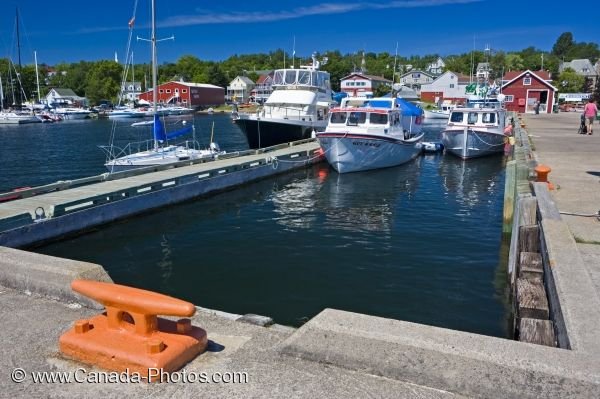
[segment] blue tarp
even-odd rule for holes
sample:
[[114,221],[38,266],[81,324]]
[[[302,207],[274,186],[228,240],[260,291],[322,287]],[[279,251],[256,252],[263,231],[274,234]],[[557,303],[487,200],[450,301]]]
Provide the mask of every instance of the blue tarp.
[[339,104],[343,98],[347,97],[348,95],[347,93],[343,92],[339,92],[335,93],[332,93],[332,98],[335,102]]
[[383,108],[388,108],[388,110],[391,106],[391,101],[379,100],[369,100],[365,105],[366,107]]
[[401,110],[403,115],[408,116],[420,116],[423,114],[423,110],[412,103],[408,101],[401,98],[396,98],[396,103]]
[[154,129],[153,131],[155,140],[161,142],[175,138],[186,134],[192,131],[192,127],[187,127],[167,134],[165,130],[164,126],[158,114],[154,114]]

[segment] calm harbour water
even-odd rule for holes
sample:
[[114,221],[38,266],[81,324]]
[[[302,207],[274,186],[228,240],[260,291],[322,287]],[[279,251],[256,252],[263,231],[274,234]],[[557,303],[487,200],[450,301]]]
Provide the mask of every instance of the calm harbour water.
[[[102,264],[115,282],[167,293],[205,307],[242,314],[255,313],[271,316],[279,323],[296,326],[328,307],[492,335],[507,336],[507,312],[503,298],[504,276],[500,264],[504,169],[502,156],[464,162],[449,155],[426,155],[400,167],[352,174],[339,175],[325,163],[306,169],[266,180],[103,227],[78,237],[33,249],[37,252]],[[108,143],[111,121],[68,121],[57,124],[12,127],[0,126],[4,144],[0,152],[4,172],[0,178],[0,191],[103,173],[104,156],[96,146]],[[226,114],[195,116],[198,140],[206,144],[214,121],[215,139],[228,151],[247,148],[243,136]],[[123,124],[117,133],[122,140],[141,139],[149,133]],[[429,139],[438,139],[442,125],[426,127]]]

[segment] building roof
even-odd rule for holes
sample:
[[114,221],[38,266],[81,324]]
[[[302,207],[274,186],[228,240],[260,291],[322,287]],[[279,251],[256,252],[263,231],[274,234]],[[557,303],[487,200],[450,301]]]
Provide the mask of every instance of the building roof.
[[[504,81],[508,81],[512,80],[523,73],[523,71],[508,71],[510,72],[506,72],[502,79]],[[535,75],[539,78],[545,81],[551,81],[551,77],[550,72],[546,71],[535,71]]]
[[433,78],[437,75],[431,74],[433,73],[416,69],[404,73],[399,77],[402,78],[409,75],[410,75],[414,73],[421,73],[428,76],[432,78]]
[[261,84],[265,83],[265,82],[268,78],[272,78],[273,76],[273,72],[270,73],[261,75],[257,80],[256,85]]
[[581,75],[588,76],[593,76],[598,74],[593,65],[589,59],[576,59],[569,62],[561,62],[559,66],[559,72],[565,71],[563,69],[569,68],[573,69],[576,73]]
[[[530,70],[521,71],[520,72],[514,71],[507,73],[502,80],[507,82],[503,83],[502,88],[503,88],[511,84],[523,76],[529,74],[533,76],[543,83],[551,88],[557,92],[557,88],[550,84],[548,79],[544,79],[544,75],[549,77],[549,73],[545,71],[540,71],[534,72]],[[506,79],[507,75],[513,76],[515,72],[518,74],[511,79]]]
[[242,75],[238,76],[233,80],[238,79],[247,84],[253,85],[254,83],[251,79],[245,76],[240,76]]
[[172,81],[169,83],[177,83],[186,86],[191,87],[210,88],[218,88],[223,89],[222,87],[210,84],[202,83],[183,82],[179,81]]
[[362,73],[356,72],[348,75],[342,78],[341,80],[346,80],[354,76],[364,78],[372,81],[387,82],[391,83],[391,80],[385,78],[380,76],[364,74]]
[[79,97],[72,89],[64,88],[53,88],[53,89],[59,96],[64,97]]

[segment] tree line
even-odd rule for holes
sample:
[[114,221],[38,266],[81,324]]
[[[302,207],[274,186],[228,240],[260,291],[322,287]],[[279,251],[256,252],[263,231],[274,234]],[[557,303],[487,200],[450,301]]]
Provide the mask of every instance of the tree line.
[[[491,78],[498,79],[508,71],[529,69],[534,71],[543,69],[551,72],[554,82],[560,82],[559,89],[564,92],[594,91],[587,80],[568,69],[559,74],[559,62],[575,59],[589,59],[593,63],[600,58],[600,50],[597,43],[576,42],[571,32],[564,32],[558,38],[550,52],[531,47],[515,52],[490,49],[442,57],[446,65],[445,69],[467,75],[474,74],[478,62],[489,62],[492,71]],[[159,83],[175,80],[213,84],[225,88],[236,76],[243,75],[255,81],[261,72],[291,66],[292,62],[297,66],[311,64],[310,56],[293,58],[281,48],[267,53],[234,55],[221,62],[202,60],[193,55],[184,55],[175,62],[166,62],[158,66]],[[104,99],[115,101],[119,95],[124,66],[113,61],[104,60],[95,62],[83,61],[76,63],[59,63],[51,67],[44,65],[39,65],[40,87],[40,96],[44,97],[51,88],[70,88],[79,96],[87,97],[92,105]],[[317,54],[318,59],[329,58],[323,69],[330,72],[333,90],[339,90],[340,79],[360,68],[364,56],[367,73],[395,80],[411,66],[413,70],[424,70],[438,58],[438,54],[403,56],[396,56],[387,52],[376,53],[359,51],[349,54],[343,54],[339,51],[333,50]],[[20,71],[6,59],[0,59],[0,76],[3,82],[5,105],[12,103],[11,93],[18,92],[17,87],[22,86],[24,95],[32,101],[38,98],[35,70],[35,65],[24,65]],[[146,90],[151,83],[151,67],[148,63],[130,66],[126,81],[138,81],[142,83],[142,90]]]

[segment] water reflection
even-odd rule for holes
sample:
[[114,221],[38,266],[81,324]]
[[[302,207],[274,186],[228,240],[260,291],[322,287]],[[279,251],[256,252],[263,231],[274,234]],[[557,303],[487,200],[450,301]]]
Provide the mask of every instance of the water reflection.
[[499,177],[504,167],[504,158],[500,156],[489,157],[484,159],[464,160],[450,156],[443,156],[439,163],[438,172],[443,186],[447,192],[455,193],[457,202],[461,204],[461,209],[468,212],[472,211],[482,203],[497,195],[498,190],[504,190]]

